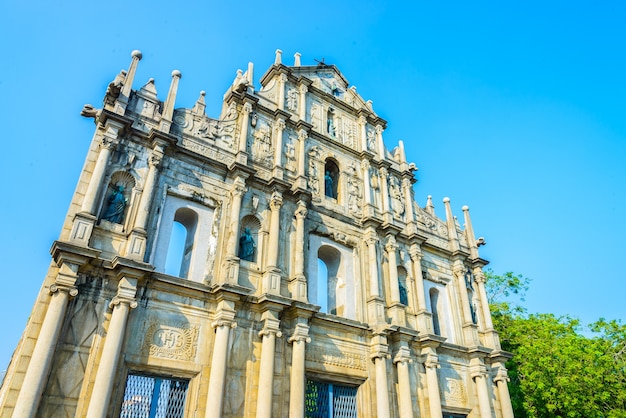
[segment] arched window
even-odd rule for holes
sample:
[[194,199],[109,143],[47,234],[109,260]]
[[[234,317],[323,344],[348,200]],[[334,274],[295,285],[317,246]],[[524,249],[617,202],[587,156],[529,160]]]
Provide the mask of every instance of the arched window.
[[209,267],[207,263],[211,253],[214,240],[212,229],[214,209],[196,202],[192,202],[175,196],[168,195],[161,211],[150,261],[155,266],[155,271],[172,275],[198,282],[203,282],[206,278]]
[[[318,265],[322,265],[318,272],[318,303],[322,306],[326,306],[325,312],[343,317],[345,313],[346,295],[346,287],[345,278],[340,277],[339,273],[339,269],[341,262],[341,253],[336,249],[330,246],[321,246],[318,251]],[[326,294],[326,300],[321,299]]]
[[437,335],[442,335],[441,332],[439,313],[440,313],[441,309],[438,290],[432,287],[429,292],[430,301],[432,317],[433,327],[433,332]]
[[191,259],[194,248],[195,235],[198,218],[197,214],[193,210],[186,208],[181,208],[176,211],[168,248],[168,252],[165,261],[165,273],[172,274],[184,278],[188,277],[191,261]]
[[407,272],[405,268],[401,266],[398,266],[397,269],[398,282],[400,298],[400,302],[407,307],[409,304],[408,294],[407,279]]
[[325,196],[331,198],[338,199],[339,187],[339,169],[337,165],[334,161],[329,159],[325,162],[324,177],[324,192]]

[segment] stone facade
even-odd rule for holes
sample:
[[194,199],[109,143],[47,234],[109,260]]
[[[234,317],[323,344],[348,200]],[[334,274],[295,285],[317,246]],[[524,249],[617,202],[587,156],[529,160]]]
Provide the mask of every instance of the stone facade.
[[224,96],[220,118],[206,117],[204,91],[191,109],[173,109],[181,74],[174,70],[166,101],[159,101],[153,79],[135,91],[131,86],[142,53],[134,50],[129,70],[121,72],[109,86],[101,110],[86,105],[82,115],[95,119],[95,133],[60,238],[53,245],[51,266],[0,391],[1,417],[145,417],[132,408],[158,408],[141,391],[145,382],[170,405],[154,416],[187,417],[305,417],[324,406],[347,417],[512,417],[504,364],[509,354],[501,350],[487,305],[482,268],[488,263],[480,258],[467,207],[463,207],[464,230],[453,216],[449,199],[444,199],[445,219],[437,218],[430,197],[424,209],[414,201],[415,165],[406,161],[403,143],[389,151],[382,142],[386,124],[333,65],[301,66],[298,53],[293,66],[282,65],[281,51],[255,90],[252,65],[239,72]]

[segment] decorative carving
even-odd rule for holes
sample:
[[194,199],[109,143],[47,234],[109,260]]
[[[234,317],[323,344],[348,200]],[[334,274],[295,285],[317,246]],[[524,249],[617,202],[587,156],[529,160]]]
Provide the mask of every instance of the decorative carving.
[[160,320],[153,319],[149,324],[145,333],[143,345],[143,353],[152,357],[167,358],[188,361],[192,361],[195,359],[199,327],[195,325],[190,326],[186,324],[174,324],[170,325],[162,324]]
[[253,136],[254,142],[251,148],[253,158],[260,163],[269,166],[271,166],[273,156],[272,152],[271,135],[271,130],[269,125],[264,122],[260,122],[260,126],[255,130]]
[[394,176],[389,176],[389,191],[391,199],[391,204],[394,215],[397,219],[402,219],[405,212],[405,206],[404,201],[398,179]]
[[345,353],[339,350],[329,349],[325,347],[324,349],[306,349],[306,360],[318,364],[343,367],[365,371],[366,369],[366,358],[364,354],[350,353]]
[[310,116],[310,120],[312,125],[315,130],[320,131],[321,129],[321,111],[322,109],[320,104],[318,103],[314,103],[311,105]]
[[285,143],[284,149],[286,162],[285,163],[285,168],[289,171],[295,172],[296,168],[296,159],[294,142],[296,138],[292,136],[289,136]]
[[292,88],[291,87],[288,91],[287,96],[287,107],[291,112],[295,112],[297,110],[298,94],[297,90]]
[[348,208],[350,212],[357,215],[361,215],[362,201],[362,192],[360,184],[357,177],[348,177]]
[[367,139],[367,149],[373,152],[376,150],[375,132],[371,129],[367,129],[366,137]]

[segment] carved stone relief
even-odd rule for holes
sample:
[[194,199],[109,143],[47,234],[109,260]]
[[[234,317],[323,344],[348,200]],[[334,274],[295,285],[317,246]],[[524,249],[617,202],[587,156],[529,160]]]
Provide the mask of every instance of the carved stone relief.
[[264,121],[259,121],[257,127],[254,131],[253,136],[253,141],[250,147],[252,152],[253,159],[259,163],[267,166],[271,166],[273,156],[271,138],[271,127],[269,123]]
[[394,176],[389,176],[389,191],[391,200],[391,204],[394,215],[396,219],[402,219],[404,215],[405,211],[405,206],[403,197],[398,179]]
[[195,358],[199,327],[196,325],[192,325],[180,323],[171,325],[165,324],[159,319],[154,318],[149,322],[145,331],[142,350],[144,354],[154,357],[166,358],[192,362]]

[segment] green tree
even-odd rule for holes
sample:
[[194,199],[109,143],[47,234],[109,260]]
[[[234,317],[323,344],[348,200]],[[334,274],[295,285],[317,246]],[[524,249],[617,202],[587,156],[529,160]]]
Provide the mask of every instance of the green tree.
[[494,324],[500,335],[503,349],[512,352],[514,356],[507,364],[511,380],[509,387],[516,417],[540,418],[547,417],[604,417],[609,418],[626,417],[626,327],[617,321],[606,321],[602,319],[591,325],[587,333],[578,320],[568,316],[558,317],[552,314],[529,314],[515,299],[522,300],[529,283],[528,279],[512,273],[497,275],[487,270],[487,287],[490,298]]

